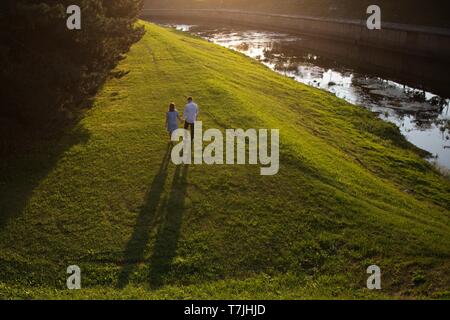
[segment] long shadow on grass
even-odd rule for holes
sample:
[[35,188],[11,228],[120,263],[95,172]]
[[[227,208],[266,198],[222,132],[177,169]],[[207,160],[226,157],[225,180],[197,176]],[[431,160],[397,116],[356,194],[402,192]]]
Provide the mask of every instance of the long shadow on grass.
[[68,150],[75,145],[86,143],[89,139],[90,135],[88,131],[82,127],[75,127],[70,133],[57,137],[50,138],[46,141],[42,140],[30,141],[28,148],[19,152],[11,154],[7,156],[1,154],[0,159],[0,230],[5,227],[10,220],[21,215],[29,201],[35,189],[52,171],[56,166],[62,155]]
[[187,188],[188,165],[180,165],[176,167],[172,183],[170,194],[164,209],[164,214],[162,222],[156,238],[150,263],[151,270],[149,279],[150,283],[150,287],[155,288],[162,286],[165,277],[170,270],[170,267],[175,256],[181,228],[182,219],[185,209],[185,200]]
[[121,288],[125,287],[129,281],[130,275],[135,269],[138,263],[143,262],[145,255],[145,251],[149,242],[150,230],[152,226],[155,222],[160,205],[165,183],[166,182],[168,166],[170,161],[170,154],[171,148],[168,146],[161,163],[159,169],[150,186],[146,194],[146,198],[143,206],[141,209],[136,221],[136,225],[133,233],[129,241],[126,246],[124,257],[124,265],[119,275],[117,287]]

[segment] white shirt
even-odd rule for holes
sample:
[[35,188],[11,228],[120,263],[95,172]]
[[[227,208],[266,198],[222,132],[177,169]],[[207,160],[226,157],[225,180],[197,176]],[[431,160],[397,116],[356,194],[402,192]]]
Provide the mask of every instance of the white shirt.
[[183,115],[185,119],[188,123],[193,123],[195,122],[198,115],[198,107],[196,103],[192,102],[186,104],[183,112]]

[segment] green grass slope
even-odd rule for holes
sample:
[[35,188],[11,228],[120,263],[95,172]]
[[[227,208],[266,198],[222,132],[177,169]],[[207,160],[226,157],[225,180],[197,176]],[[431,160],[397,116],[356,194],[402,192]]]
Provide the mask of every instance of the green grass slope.
[[[131,72],[123,78],[110,80],[97,96],[93,107],[79,124],[60,139],[40,146],[24,155],[2,160],[0,175],[0,298],[308,298],[449,297],[450,282],[450,183],[419,156],[420,152],[404,140],[393,125],[382,122],[367,111],[328,94],[283,77],[242,55],[188,35],[145,23],[147,34],[132,49],[118,69]],[[201,165],[175,166],[170,160],[164,122],[168,102],[175,101],[180,107],[188,95],[193,95],[200,106],[204,128],[280,128],[280,172],[274,176],[260,176],[259,165]],[[381,267],[382,273],[382,291],[373,292],[366,289],[366,268],[373,263]],[[72,264],[80,265],[82,272],[82,290],[66,290],[66,267]]]

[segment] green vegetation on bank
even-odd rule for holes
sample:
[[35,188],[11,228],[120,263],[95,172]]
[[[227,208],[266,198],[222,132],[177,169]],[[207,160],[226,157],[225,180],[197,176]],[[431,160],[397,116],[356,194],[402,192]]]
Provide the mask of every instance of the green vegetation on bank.
[[[347,103],[328,93],[308,87],[278,74],[242,55],[183,33],[145,23],[146,34],[131,50],[117,71],[129,72],[125,77],[108,81],[79,125],[65,133],[59,140],[40,145],[28,153],[2,160],[0,170],[0,298],[295,298],[448,297],[450,290],[450,182],[421,158],[421,152],[405,141],[395,126],[382,121],[364,109]],[[199,103],[204,128],[280,128],[280,172],[274,176],[260,176],[258,166],[203,165],[175,166],[170,162],[164,122],[168,103],[174,100],[180,108],[189,94]],[[373,293],[366,289],[366,268],[374,263],[382,269],[382,291]],[[83,290],[65,291],[67,265],[81,266]]]

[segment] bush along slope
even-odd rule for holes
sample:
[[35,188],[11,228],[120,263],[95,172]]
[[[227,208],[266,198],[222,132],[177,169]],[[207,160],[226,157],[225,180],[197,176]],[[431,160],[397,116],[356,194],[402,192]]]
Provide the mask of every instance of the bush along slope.
[[[138,0],[81,0],[77,1],[61,0],[56,1],[34,0],[3,0],[0,5],[0,60],[2,66],[0,73],[0,95],[2,99],[0,110],[0,121],[2,125],[2,142],[18,143],[19,137],[26,132],[29,136],[62,128],[71,120],[77,119],[80,110],[90,106],[89,98],[93,97],[102,84],[133,43],[140,39],[144,30],[134,24],[143,2]],[[76,4],[81,8],[81,30],[69,30],[65,24],[70,15],[66,11],[69,6]]]

